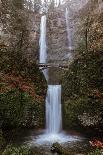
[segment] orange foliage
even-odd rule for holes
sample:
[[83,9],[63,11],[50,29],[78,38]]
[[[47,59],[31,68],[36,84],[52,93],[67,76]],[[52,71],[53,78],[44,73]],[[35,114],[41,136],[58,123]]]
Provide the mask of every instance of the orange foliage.
[[1,87],[0,90],[0,92],[6,92],[11,89],[13,88],[17,88],[21,91],[27,92],[29,95],[33,97],[33,99],[36,99],[41,102],[42,100],[43,102],[43,97],[41,96],[36,95],[34,84],[31,80],[32,79],[27,79],[23,77],[20,75],[18,75],[18,76],[12,73],[7,73],[9,74],[2,74],[2,76],[0,78],[0,83],[4,83],[5,85],[5,87]]
[[91,146],[103,149],[103,142],[99,141],[100,140],[92,139],[94,140],[90,141],[89,142]]

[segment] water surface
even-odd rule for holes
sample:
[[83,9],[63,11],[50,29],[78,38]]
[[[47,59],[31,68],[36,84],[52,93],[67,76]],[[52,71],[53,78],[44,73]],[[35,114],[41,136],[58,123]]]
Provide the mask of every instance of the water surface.
[[[51,151],[51,147],[53,143],[54,142],[58,142],[62,145],[61,146],[70,152],[70,155],[72,154],[76,155],[81,153],[83,154],[87,154],[87,153],[90,149],[89,142],[89,138],[88,138],[84,136],[79,133],[73,131],[69,131],[64,133],[64,132],[61,134],[56,136],[58,136],[55,141],[53,137],[50,137],[52,135],[49,135],[45,134],[45,130],[37,130],[39,131],[31,130],[20,130],[18,133],[18,131],[13,134],[14,133],[9,132],[8,134],[8,138],[11,144],[13,144],[17,146],[24,145],[24,144],[29,146],[33,151],[38,153],[40,155],[52,155],[53,153]],[[52,142],[52,138],[53,138],[53,140]],[[10,135],[12,134],[12,136]]]

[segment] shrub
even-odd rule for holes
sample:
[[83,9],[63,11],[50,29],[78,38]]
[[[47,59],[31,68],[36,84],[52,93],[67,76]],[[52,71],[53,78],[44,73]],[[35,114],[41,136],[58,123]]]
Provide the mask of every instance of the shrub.
[[9,145],[9,147],[8,145],[2,154],[3,155],[32,155],[32,153],[28,147],[26,146],[17,147]]
[[102,150],[97,148],[98,149],[96,149],[92,152],[89,153],[89,155],[102,155],[103,154]]

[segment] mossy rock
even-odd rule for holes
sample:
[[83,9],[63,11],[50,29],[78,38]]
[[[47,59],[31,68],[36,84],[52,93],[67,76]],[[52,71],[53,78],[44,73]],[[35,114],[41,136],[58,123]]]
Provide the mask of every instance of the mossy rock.
[[57,142],[53,144],[51,148],[51,152],[56,153],[59,155],[73,155],[72,152],[70,152],[67,150],[62,146],[58,143]]

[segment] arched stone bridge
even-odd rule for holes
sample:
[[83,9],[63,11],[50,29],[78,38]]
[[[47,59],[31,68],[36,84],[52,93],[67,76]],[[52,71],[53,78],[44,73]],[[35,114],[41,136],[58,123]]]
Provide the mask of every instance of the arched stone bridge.
[[40,68],[40,70],[43,70],[49,68],[57,68],[64,69],[65,70],[69,68],[69,65],[67,63],[63,64],[65,63],[60,64],[54,63],[40,63],[38,64]]

